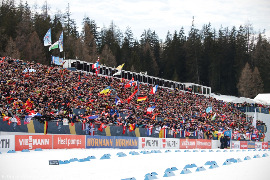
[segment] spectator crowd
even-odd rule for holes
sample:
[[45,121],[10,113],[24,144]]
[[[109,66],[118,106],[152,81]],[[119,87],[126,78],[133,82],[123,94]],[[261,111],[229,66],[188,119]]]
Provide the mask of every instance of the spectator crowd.
[[[211,140],[217,131],[232,130],[233,134],[237,132],[244,134],[260,133],[252,126],[252,121],[243,113],[236,109],[237,105],[187,91],[183,91],[176,89],[158,87],[156,93],[150,93],[154,85],[152,85],[111,77],[76,71],[70,71],[58,66],[50,66],[17,60],[9,58],[0,58],[0,111],[2,118],[6,117],[11,118],[15,117],[23,120],[31,113],[38,115],[32,118],[41,122],[48,121],[62,121],[67,118],[71,123],[93,123],[97,125],[103,124],[109,126],[115,125],[118,126],[130,126],[146,128],[151,127],[155,128],[157,127],[169,129],[176,132],[180,130],[191,132],[197,131],[204,132]],[[82,115],[74,113],[74,109],[83,109],[84,113]],[[146,110],[150,107],[154,110],[150,112]],[[138,96],[143,98],[138,101]],[[257,121],[258,125],[263,122]],[[126,86],[129,82],[130,87]]]

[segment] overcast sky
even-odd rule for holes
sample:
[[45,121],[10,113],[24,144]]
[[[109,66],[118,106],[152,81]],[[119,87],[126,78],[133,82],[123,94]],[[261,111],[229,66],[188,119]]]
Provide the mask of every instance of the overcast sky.
[[[189,31],[192,23],[193,15],[195,19],[194,23],[197,29],[202,29],[203,24],[208,24],[209,22],[218,30],[221,26],[230,28],[233,26],[239,27],[241,25],[251,23],[255,31],[262,32],[265,28],[265,33],[267,37],[270,37],[270,0],[184,0],[69,0],[46,0],[50,8],[49,14],[53,14],[60,10],[60,11],[64,13],[69,2],[70,6],[70,10],[72,14],[71,18],[76,20],[78,26],[81,28],[82,19],[87,16],[94,20],[99,27],[108,27],[112,21],[123,33],[129,25],[135,38],[139,39],[144,30],[147,29],[155,30],[160,39],[164,40],[168,31],[172,34],[175,30],[179,31],[182,25],[187,33]],[[45,0],[28,0],[29,6],[36,4],[41,7],[44,4]]]

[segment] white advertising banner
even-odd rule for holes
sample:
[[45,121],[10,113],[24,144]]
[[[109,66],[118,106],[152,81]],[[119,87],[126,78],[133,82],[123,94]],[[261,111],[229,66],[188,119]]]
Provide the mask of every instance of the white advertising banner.
[[161,147],[161,139],[159,138],[142,137],[141,137],[139,139],[139,149],[160,149]]
[[232,149],[240,149],[240,141],[231,141],[231,145]]
[[180,147],[180,139],[172,138],[162,138],[161,141],[161,148],[166,149],[179,149]]
[[255,142],[255,149],[262,149],[262,142]]
[[15,136],[13,135],[0,135],[0,152],[6,152],[10,150],[15,150]]

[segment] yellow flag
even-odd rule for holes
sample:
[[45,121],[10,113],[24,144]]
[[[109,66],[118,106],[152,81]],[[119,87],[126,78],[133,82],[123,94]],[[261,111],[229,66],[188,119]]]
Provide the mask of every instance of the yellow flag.
[[122,70],[123,67],[125,63],[123,63],[123,64],[118,66],[116,69],[118,70]]

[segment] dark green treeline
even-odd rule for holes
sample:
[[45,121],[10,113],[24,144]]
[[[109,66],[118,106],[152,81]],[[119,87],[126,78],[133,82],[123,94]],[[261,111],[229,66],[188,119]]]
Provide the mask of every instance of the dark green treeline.
[[[181,27],[174,32],[168,32],[164,41],[160,40],[155,31],[150,29],[144,30],[139,40],[133,36],[132,30],[129,27],[122,31],[112,22],[109,27],[98,28],[95,21],[86,16],[83,20],[83,27],[81,32],[78,32],[76,23],[68,6],[64,13],[59,13],[52,15],[48,14],[47,4],[43,4],[39,13],[37,9],[31,9],[27,3],[21,3],[15,7],[13,0],[2,0],[0,10],[0,56],[8,56],[25,60],[46,64],[50,64],[50,59],[51,55],[64,57],[67,59],[78,59],[90,62],[96,62],[98,55],[102,64],[113,67],[125,63],[124,69],[136,72],[146,72],[150,75],[182,82],[192,82],[212,87],[212,92],[231,95],[250,97],[254,97],[259,93],[266,92],[270,93],[270,44],[263,33],[255,33],[251,24],[230,28],[226,27],[222,27],[218,30],[212,27],[210,23],[205,25],[200,29],[193,25],[186,35],[185,30]],[[64,31],[64,52],[60,53],[58,49],[48,51],[48,47],[43,47],[43,38],[49,28],[52,28],[52,38],[53,42],[57,41],[62,31]]]

